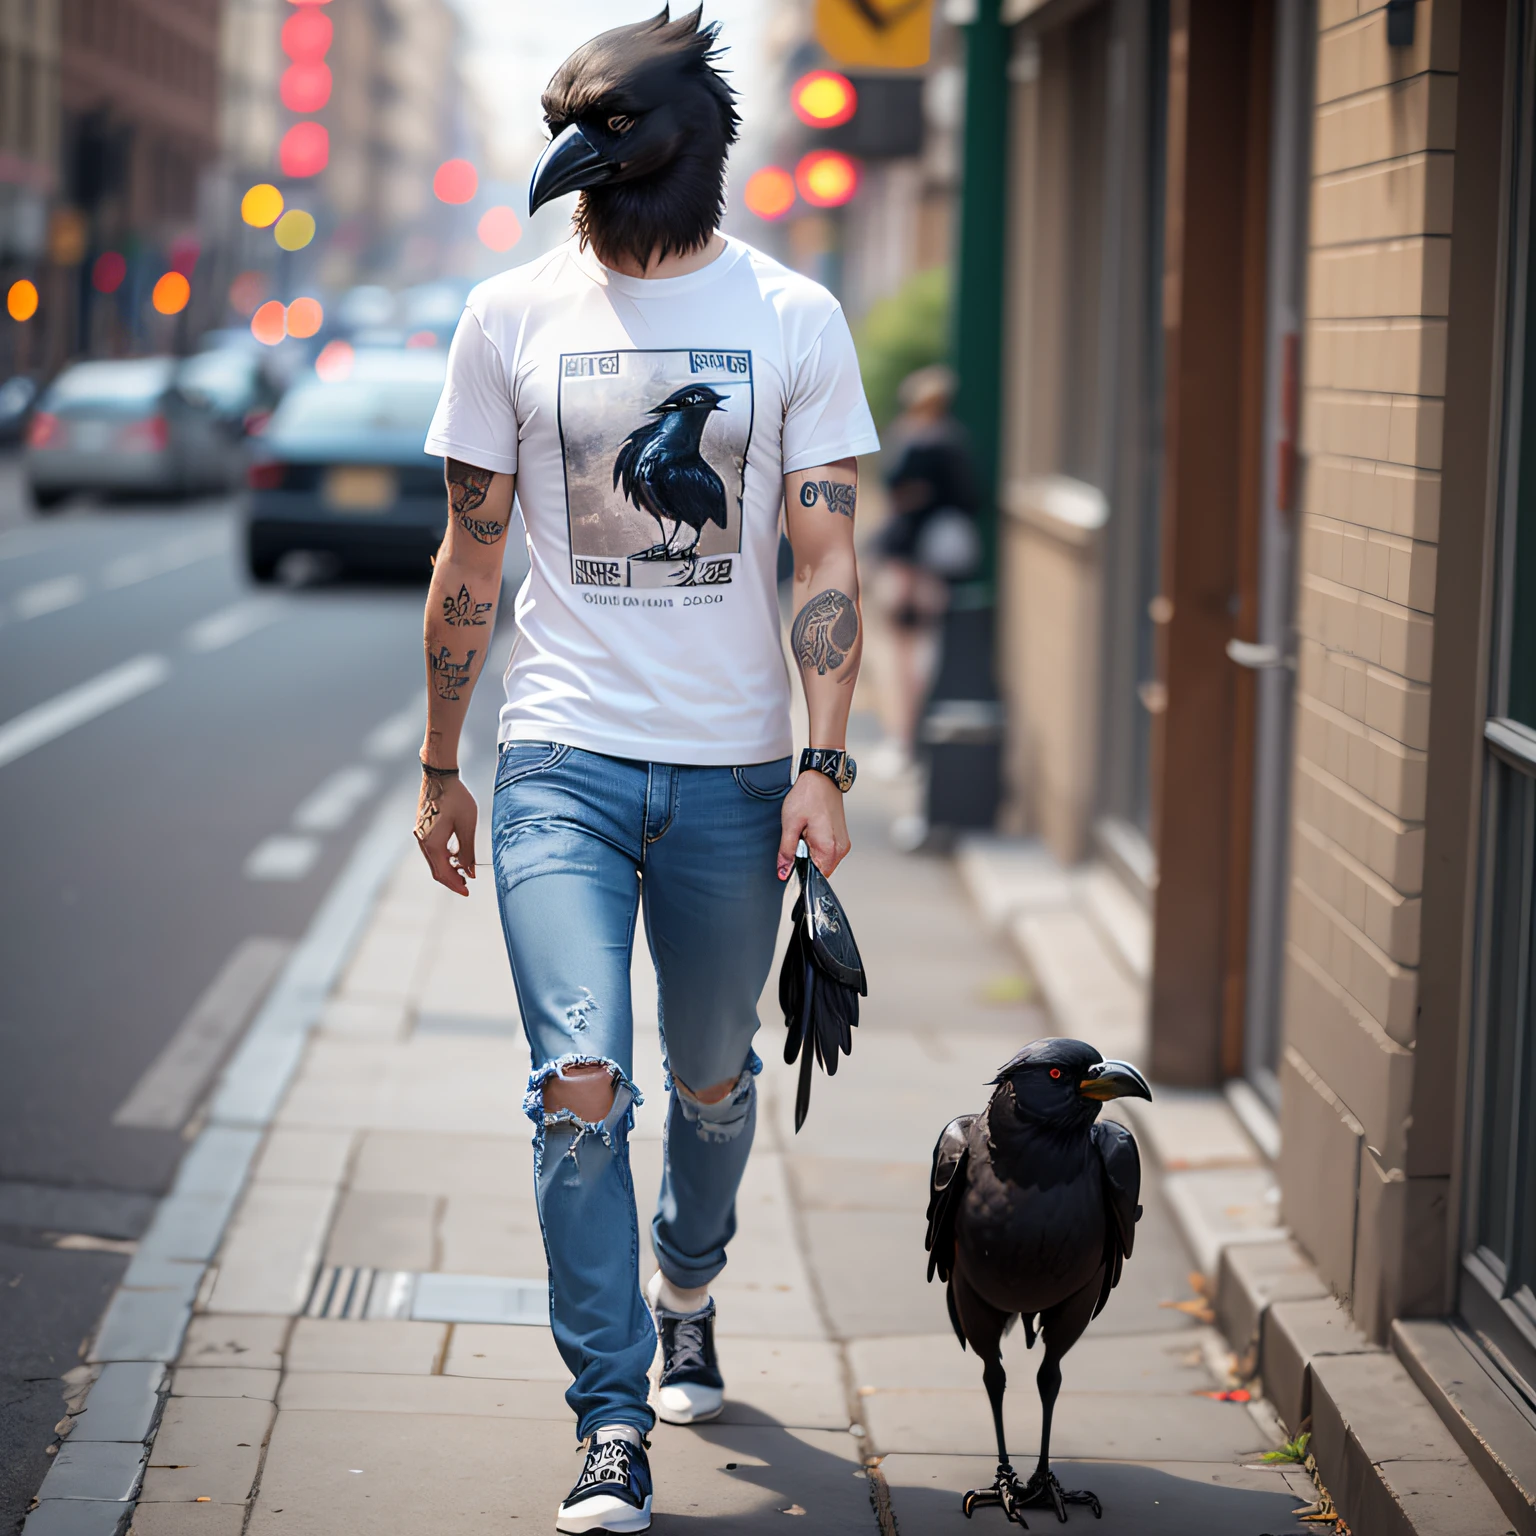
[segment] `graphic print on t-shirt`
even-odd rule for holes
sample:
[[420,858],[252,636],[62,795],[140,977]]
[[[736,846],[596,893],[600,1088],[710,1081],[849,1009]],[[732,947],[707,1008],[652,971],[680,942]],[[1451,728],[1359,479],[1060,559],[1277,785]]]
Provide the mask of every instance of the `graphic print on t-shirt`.
[[745,465],[753,424],[753,377],[749,350],[692,349],[628,350],[561,354],[558,417],[564,466],[573,584],[603,587],[689,587],[730,583],[741,547]]

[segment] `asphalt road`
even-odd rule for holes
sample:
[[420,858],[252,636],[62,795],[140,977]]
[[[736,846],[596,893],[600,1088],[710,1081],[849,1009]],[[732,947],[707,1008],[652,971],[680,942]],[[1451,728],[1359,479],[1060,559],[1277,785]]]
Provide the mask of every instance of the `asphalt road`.
[[[421,723],[420,586],[253,589],[239,561],[235,502],[79,507],[41,521],[21,501],[13,462],[0,461],[0,784],[6,845],[0,875],[0,1533],[13,1530],[46,1471],[53,1425],[63,1412],[58,1378],[74,1365],[178,1161],[218,1064],[381,800],[410,782]],[[475,713],[489,722],[496,692],[492,676]]]

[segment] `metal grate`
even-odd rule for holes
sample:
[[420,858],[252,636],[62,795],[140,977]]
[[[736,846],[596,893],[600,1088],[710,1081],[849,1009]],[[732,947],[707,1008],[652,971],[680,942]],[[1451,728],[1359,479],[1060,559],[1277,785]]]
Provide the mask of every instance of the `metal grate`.
[[358,1266],[322,1266],[318,1271],[305,1308],[304,1316],[334,1320],[400,1319],[408,1317],[416,1277],[413,1273]]
[[358,1321],[385,1319],[487,1323],[518,1326],[548,1326],[548,1282],[517,1278],[380,1270],[362,1266],[329,1265],[318,1270],[304,1310],[306,1318]]

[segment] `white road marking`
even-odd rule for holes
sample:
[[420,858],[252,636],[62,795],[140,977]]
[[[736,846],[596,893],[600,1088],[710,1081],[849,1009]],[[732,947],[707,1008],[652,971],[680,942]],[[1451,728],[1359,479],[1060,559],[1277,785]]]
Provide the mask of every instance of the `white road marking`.
[[71,730],[163,683],[171,674],[170,662],[161,655],[143,654],[12,718],[0,727],[0,766],[6,765]]
[[111,562],[102,573],[101,584],[107,590],[119,589],[211,558],[225,551],[228,545],[228,534],[221,529],[183,535],[155,547],[125,555]]
[[86,583],[80,575],[70,574],[42,581],[21,590],[13,600],[13,615],[18,620],[31,619],[72,605],[82,600],[86,594]]
[[186,1123],[230,1045],[244,1029],[294,947],[290,941],[251,937],[240,944],[113,1116],[114,1126],[178,1131]]
[[307,832],[331,832],[339,829],[349,821],[355,812],[375,791],[379,783],[377,771],[367,767],[351,766],[334,773],[303,801],[294,814],[293,825],[300,830]]
[[321,851],[321,844],[317,838],[279,834],[267,838],[254,849],[245,862],[244,871],[246,878],[261,881],[296,881],[304,878],[317,861]]
[[185,642],[193,651],[208,652],[223,648],[275,622],[281,615],[283,604],[277,598],[255,598],[242,601],[208,616],[191,626],[185,634]]
[[365,755],[376,760],[387,760],[402,756],[414,746],[419,747],[424,724],[424,692],[401,711],[385,720],[366,737],[362,747]]

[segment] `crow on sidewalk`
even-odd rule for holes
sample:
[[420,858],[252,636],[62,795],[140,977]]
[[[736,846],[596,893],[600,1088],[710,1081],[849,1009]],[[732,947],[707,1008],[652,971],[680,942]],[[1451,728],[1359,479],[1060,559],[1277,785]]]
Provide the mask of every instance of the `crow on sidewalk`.
[[[1001,1506],[1009,1520],[1025,1527],[1024,1508],[1049,1507],[1065,1522],[1067,1504],[1087,1504],[1099,1518],[1102,1506],[1092,1491],[1065,1491],[1049,1467],[1049,1443],[1054,1404],[1061,1385],[1061,1359],[1104,1306],[1131,1251],[1139,1215],[1140,1160],[1134,1138],[1125,1125],[1097,1119],[1102,1102],[1124,1096],[1152,1098],[1144,1077],[1127,1062],[1103,1060],[1094,1047],[1073,1039],[1035,1040],[1002,1068],[986,1111],[958,1117],[945,1127],[934,1150],[928,1209],[928,1278],[946,1281],[949,1314],[958,1338],[980,1356],[995,1426],[999,1463],[994,1484],[963,1495],[965,1516],[980,1506]],[[1039,1332],[1046,1350],[1037,1378],[1043,1411],[1039,1463],[1027,1483],[1020,1484],[1008,1459],[1002,1412],[1006,1378],[1000,1356],[1001,1338],[1016,1318],[1022,1318],[1029,1348]]]

